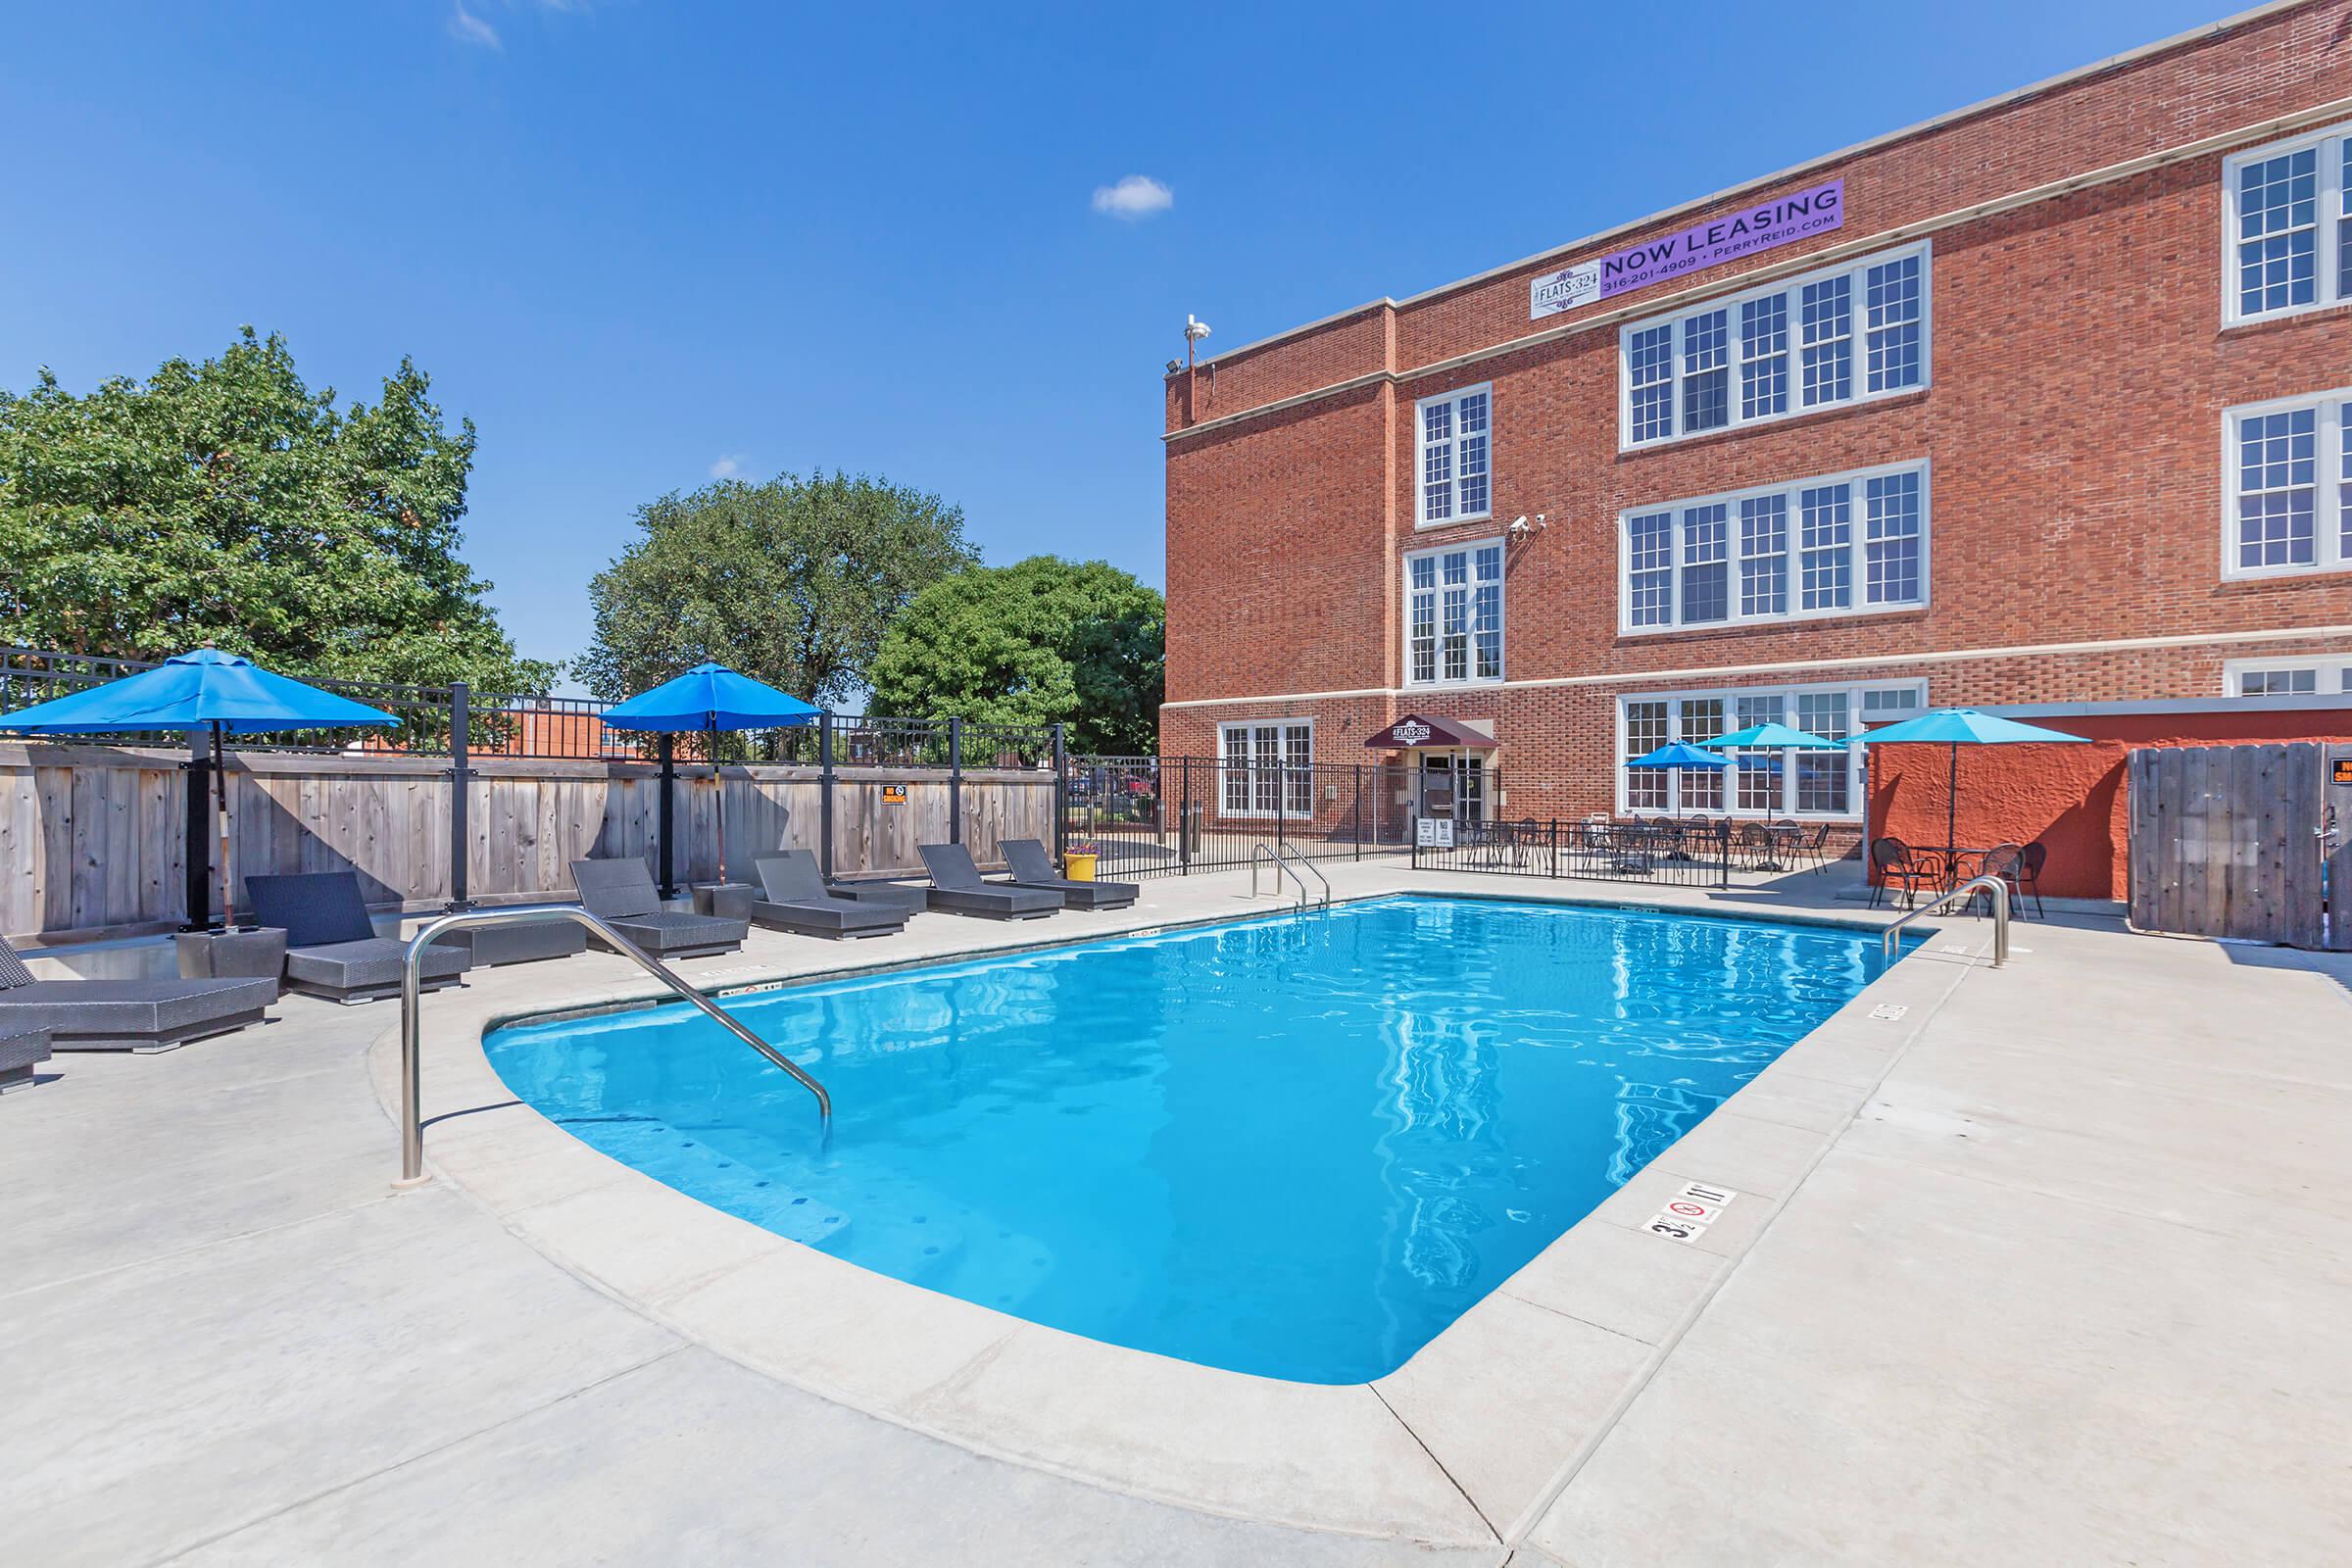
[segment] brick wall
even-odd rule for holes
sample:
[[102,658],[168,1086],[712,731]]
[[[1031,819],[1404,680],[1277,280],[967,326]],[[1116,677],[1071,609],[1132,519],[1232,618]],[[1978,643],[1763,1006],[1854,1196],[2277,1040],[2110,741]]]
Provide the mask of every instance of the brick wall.
[[[1214,756],[1218,720],[1283,710],[1313,715],[1318,761],[1359,760],[1362,736],[1407,710],[1494,719],[1514,815],[1571,814],[1607,806],[1621,692],[1925,677],[1934,704],[2216,696],[2225,658],[2344,650],[2352,639],[2245,643],[2247,633],[2352,625],[2352,574],[2223,581],[2223,410],[2352,384],[2352,311],[2222,328],[2222,150],[1932,233],[1933,385],[1884,401],[1621,453],[1617,328],[1566,332],[1447,371],[1413,369],[1612,312],[1650,313],[1918,220],[2352,95],[2352,0],[2298,7],[1719,199],[1586,249],[1593,256],[1808,179],[1846,178],[1845,229],[1531,324],[1527,278],[1581,258],[1574,251],[1402,304],[1371,307],[1238,354],[1170,386],[1168,456],[1168,755]],[[1930,603],[1925,609],[1782,625],[1633,636],[1618,633],[1620,510],[1920,458],[1930,463]],[[1549,526],[1507,552],[1504,687],[1401,694],[1400,559],[1429,544],[1495,538],[1504,519],[1542,512]],[[1415,530],[1413,400],[1481,381],[1494,384],[1494,521]],[[2162,637],[2200,638],[2194,646],[1957,659],[1983,650]],[[1254,416],[1231,418],[1255,406],[1385,369],[1369,384]]]

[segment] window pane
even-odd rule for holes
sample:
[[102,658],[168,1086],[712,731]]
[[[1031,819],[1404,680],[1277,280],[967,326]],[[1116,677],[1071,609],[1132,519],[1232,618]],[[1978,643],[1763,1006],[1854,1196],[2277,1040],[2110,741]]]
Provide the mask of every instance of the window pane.
[[1712,622],[1729,618],[1728,509],[1724,504],[1688,509],[1683,513],[1683,527],[1682,620],[1684,624]]
[[1453,513],[1453,449],[1451,443],[1453,408],[1449,402],[1427,405],[1423,411],[1423,514],[1426,521],[1449,518]]
[[1465,552],[1450,552],[1440,558],[1443,586],[1441,600],[1441,659],[1442,678],[1447,681],[1459,681],[1468,678],[1468,625],[1467,556]]
[[[1726,733],[1726,704],[1723,698],[1686,699],[1681,705],[1680,741],[1696,746]],[[1715,811],[1723,808],[1724,770],[1705,768],[1674,769],[1680,781],[1680,808],[1686,811]]]
[[1686,434],[1717,428],[1729,423],[1729,346],[1728,312],[1720,310],[1690,318],[1683,324],[1684,368],[1683,429]]
[[1502,675],[1502,551],[1500,546],[1488,546],[1476,551],[1475,573],[1474,673],[1476,679],[1500,679]]
[[1468,515],[1486,513],[1489,503],[1489,394],[1482,392],[1464,396],[1458,403],[1458,513]]
[[1741,615],[1777,615],[1787,613],[1788,579],[1787,496],[1778,494],[1740,501]]
[[2238,281],[2240,314],[2249,315],[2313,303],[2317,296],[2317,149],[2308,149],[2241,167],[2238,178]]
[[1801,608],[1807,610],[1845,608],[1851,605],[1851,485],[1838,484],[1803,489],[1799,495],[1800,528]]
[[[1841,812],[1848,810],[1851,758],[1844,752],[1798,751],[1794,754],[1796,773],[1796,808],[1801,811]],[[1797,727],[1827,739],[1843,740],[1848,736],[1847,695],[1843,692],[1797,693]]]
[[1631,334],[1628,347],[1630,388],[1630,441],[1660,439],[1672,433],[1673,395],[1672,325],[1668,323]]
[[[1737,754],[1736,806],[1740,811],[1767,814],[1781,809],[1782,784],[1786,776],[1787,755],[1779,749],[1741,749]],[[1736,729],[1746,729],[1760,724],[1785,722],[1786,699],[1779,693],[1764,695],[1741,695],[1736,700]]]
[[1865,557],[1866,566],[1865,599],[1870,604],[1909,604],[1921,599],[1921,545],[1919,473],[1909,472],[1872,478],[1866,482]]
[[1673,514],[1661,512],[1631,516],[1626,520],[1629,534],[1629,623],[1636,626],[1671,624],[1673,616]]
[[1423,555],[1409,562],[1409,618],[1408,649],[1410,661],[1410,679],[1417,683],[1435,682],[1436,676],[1436,560]]
[[2237,520],[2237,564],[2242,568],[2314,564],[2316,560],[2317,410],[2304,409],[2240,417]]
[[1775,294],[1741,305],[1741,417],[1750,419],[1786,412],[1788,388],[1788,295]]
[[1803,286],[1800,318],[1802,352],[1802,403],[1807,408],[1848,400],[1852,395],[1851,290],[1849,276],[1839,275]]
[[1866,281],[1866,308],[1869,330],[1867,388],[1872,392],[1917,385],[1921,379],[1921,260],[1914,256],[1869,269]]
[[[1667,709],[1664,701],[1630,701],[1625,704],[1625,756],[1628,760],[1644,755],[1667,744]],[[1624,769],[1628,808],[1638,810],[1663,810],[1666,806],[1666,773],[1661,769]]]

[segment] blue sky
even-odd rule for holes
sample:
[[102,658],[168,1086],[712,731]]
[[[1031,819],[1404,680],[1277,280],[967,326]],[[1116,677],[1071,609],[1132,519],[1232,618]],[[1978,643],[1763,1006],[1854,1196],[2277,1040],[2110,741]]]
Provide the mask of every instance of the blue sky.
[[375,0],[131,5],[19,7],[0,65],[18,151],[0,181],[0,385],[24,387],[46,363],[72,387],[222,348],[241,322],[285,332],[312,383],[365,396],[405,352],[433,375],[443,407],[481,427],[466,549],[526,653],[563,659],[585,641],[585,581],[626,542],[637,503],[725,473],[846,467],[935,490],[959,503],[992,563],[1048,551],[1162,576],[1159,374],[1191,311],[1213,324],[1212,352],[1381,296],[1408,294],[2216,18],[2212,0],[1622,7],[1383,5],[802,6],[612,0]]

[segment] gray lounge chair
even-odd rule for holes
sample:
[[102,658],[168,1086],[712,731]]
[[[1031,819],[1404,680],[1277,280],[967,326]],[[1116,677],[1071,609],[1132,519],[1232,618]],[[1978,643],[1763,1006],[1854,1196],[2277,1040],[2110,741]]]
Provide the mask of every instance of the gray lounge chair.
[[935,910],[994,919],[1028,919],[1051,915],[1063,907],[1062,896],[1055,892],[985,882],[967,850],[960,844],[917,846],[933,883],[927,894],[927,906]]
[[0,943],[0,1036],[44,1034],[53,1050],[123,1050],[142,1053],[162,1051],[263,1021],[266,1007],[277,999],[277,981],[270,978],[217,979],[38,980],[6,943]]
[[749,933],[749,921],[664,909],[645,861],[634,858],[615,859],[581,859],[570,863],[570,872],[583,906],[648,954],[663,958],[700,956],[724,953],[739,948]]
[[1041,841],[1026,839],[1004,840],[1001,846],[1011,872],[1009,886],[1059,892],[1068,907],[1092,909],[1112,909],[1132,906],[1141,893],[1137,884],[1110,881],[1073,880],[1058,875]]
[[[263,925],[286,929],[285,984],[290,989],[351,1005],[395,997],[401,992],[409,943],[376,935],[354,872],[248,875],[244,880],[250,910]],[[465,950],[434,943],[419,958],[420,991],[432,991],[459,984],[473,960]]]
[[32,1086],[37,1063],[50,1058],[52,1053],[50,1035],[43,1029],[20,1030],[0,1023],[0,1094]]
[[865,881],[836,881],[827,885],[828,894],[836,898],[898,909],[909,915],[921,912],[928,907],[926,886],[912,883],[869,880]]
[[809,935],[831,938],[858,938],[885,935],[903,930],[910,912],[904,906],[876,902],[860,902],[829,894],[814,858],[808,851],[790,851],[757,859],[756,866],[765,898],[753,902],[752,918],[756,923]]

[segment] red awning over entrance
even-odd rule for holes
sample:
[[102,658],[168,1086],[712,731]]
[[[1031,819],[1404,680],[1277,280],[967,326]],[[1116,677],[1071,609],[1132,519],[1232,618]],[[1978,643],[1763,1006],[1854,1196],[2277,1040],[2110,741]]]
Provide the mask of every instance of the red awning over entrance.
[[1481,750],[1494,750],[1498,744],[1495,740],[1449,718],[1408,714],[1387,727],[1367,737],[1365,744],[1368,749],[1389,750],[1454,747]]

